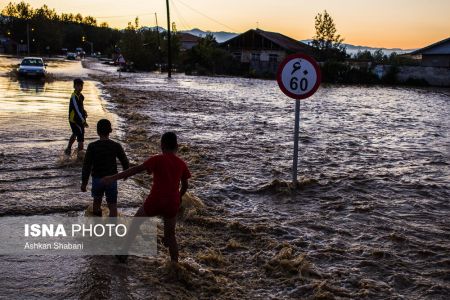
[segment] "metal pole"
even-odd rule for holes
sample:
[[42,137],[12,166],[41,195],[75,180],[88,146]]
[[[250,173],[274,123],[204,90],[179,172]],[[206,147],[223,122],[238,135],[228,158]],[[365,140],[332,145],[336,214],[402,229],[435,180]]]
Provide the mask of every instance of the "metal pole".
[[159,27],[158,23],[157,14],[155,11],[156,28],[157,35],[158,47],[158,62],[160,70],[161,72],[161,53],[160,36]]
[[297,182],[298,161],[299,138],[299,134],[300,116],[300,100],[294,100],[296,101],[295,108],[295,119],[294,140],[294,145],[293,166],[293,182],[294,186],[296,186],[298,181]]
[[29,57],[30,55],[30,48],[29,33],[29,23],[27,23],[27,51]]
[[171,38],[170,19],[170,15],[169,4],[169,0],[166,0],[167,14],[167,24],[168,42],[168,78],[171,78],[172,60],[171,57]]

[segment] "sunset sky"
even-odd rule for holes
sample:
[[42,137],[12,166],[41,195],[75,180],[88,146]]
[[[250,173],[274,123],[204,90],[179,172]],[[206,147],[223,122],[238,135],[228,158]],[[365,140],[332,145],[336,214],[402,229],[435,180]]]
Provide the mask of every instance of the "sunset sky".
[[[297,39],[310,39],[314,34],[314,16],[325,9],[329,12],[335,21],[338,32],[345,38],[345,42],[350,44],[392,48],[397,47],[407,49],[422,47],[450,36],[450,0],[380,0],[376,1],[356,0],[262,0],[255,1],[229,0],[171,0],[171,18],[176,24],[178,30],[197,28],[213,31],[243,32],[258,25],[263,30],[280,32]],[[47,4],[51,8],[55,8],[58,13],[65,12],[79,13],[96,17],[99,22],[105,21],[112,27],[123,28],[138,15],[142,26],[155,26],[155,11],[158,15],[159,25],[166,27],[165,0],[129,0],[125,1],[95,0],[28,0],[34,8]],[[0,7],[2,8],[10,1],[0,0]]]

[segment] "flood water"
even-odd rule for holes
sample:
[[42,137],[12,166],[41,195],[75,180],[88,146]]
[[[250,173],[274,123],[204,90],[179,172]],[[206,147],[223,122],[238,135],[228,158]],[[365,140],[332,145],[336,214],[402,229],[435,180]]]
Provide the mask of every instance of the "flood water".
[[[193,174],[191,190],[207,207],[180,225],[181,253],[189,283],[165,282],[154,279],[162,261],[136,259],[126,270],[102,257],[69,258],[60,257],[49,262],[46,257],[0,257],[4,271],[0,281],[0,294],[12,296],[25,280],[35,281],[24,290],[26,296],[37,294],[37,298],[144,298],[148,296],[192,298],[310,298],[446,299],[450,293],[450,136],[450,91],[445,89],[423,89],[395,87],[322,86],[312,98],[301,102],[299,169],[300,187],[294,190],[290,184],[293,146],[294,102],[280,92],[274,81],[234,78],[190,77],[176,74],[170,81],[160,74],[117,74],[112,69],[93,62],[90,66],[94,78],[105,80],[104,85],[88,79],[84,92],[90,125],[89,139],[95,138],[93,126],[100,117],[109,117],[120,130],[115,137],[124,142],[127,151],[136,163],[155,153],[160,134],[168,130],[176,130],[181,144],[180,155],[186,159]],[[67,102],[71,92],[71,81],[57,80],[39,85],[15,81],[7,76],[0,76],[0,160],[0,215],[81,212],[89,202],[89,196],[78,192],[79,165],[62,163],[59,159],[68,137]],[[132,196],[146,191],[140,181],[129,181],[121,187],[120,207],[137,207],[142,199]],[[0,59],[0,71],[5,73],[10,60]],[[55,265],[64,265],[64,272],[49,272]],[[87,73],[70,65],[70,74]],[[230,247],[231,238],[242,246]]]

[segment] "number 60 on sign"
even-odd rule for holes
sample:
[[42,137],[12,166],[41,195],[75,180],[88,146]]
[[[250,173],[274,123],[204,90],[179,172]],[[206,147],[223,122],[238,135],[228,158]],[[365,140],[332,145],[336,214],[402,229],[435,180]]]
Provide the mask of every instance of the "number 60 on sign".
[[320,84],[321,80],[320,70],[318,65],[314,59],[304,54],[294,54],[285,58],[285,59],[280,65],[278,69],[277,80],[279,86],[283,93],[292,98],[297,99],[304,99],[309,97],[316,92]]

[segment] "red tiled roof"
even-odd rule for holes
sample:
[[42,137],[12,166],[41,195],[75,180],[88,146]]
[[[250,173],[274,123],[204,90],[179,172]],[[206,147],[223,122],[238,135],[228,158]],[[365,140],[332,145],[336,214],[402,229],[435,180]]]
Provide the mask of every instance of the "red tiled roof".
[[233,38],[222,43],[223,45],[228,44],[234,40],[239,39],[243,36],[247,35],[252,33],[260,36],[268,40],[282,48],[288,51],[293,52],[302,52],[313,53],[314,48],[306,44],[284,35],[279,33],[266,31],[259,29],[251,29]]
[[197,36],[193,35],[189,33],[178,33],[180,42],[199,42],[199,41],[201,38]]
[[295,52],[298,51],[312,50],[312,47],[306,44],[279,33],[260,30],[261,29],[255,29],[256,33],[260,34],[260,35],[287,50]]

